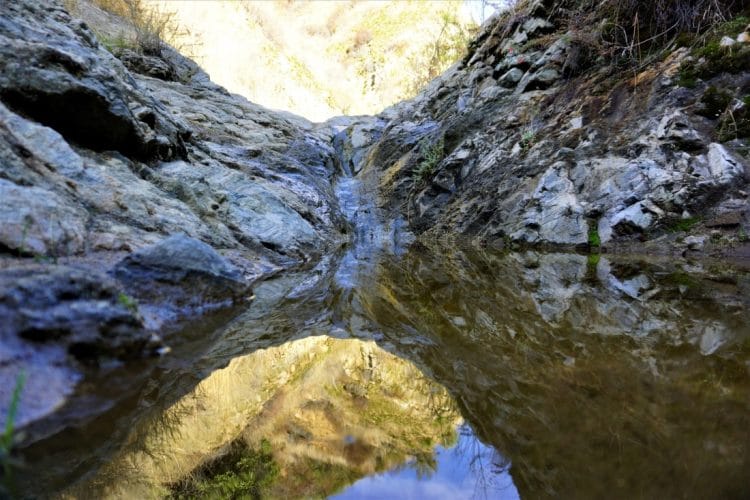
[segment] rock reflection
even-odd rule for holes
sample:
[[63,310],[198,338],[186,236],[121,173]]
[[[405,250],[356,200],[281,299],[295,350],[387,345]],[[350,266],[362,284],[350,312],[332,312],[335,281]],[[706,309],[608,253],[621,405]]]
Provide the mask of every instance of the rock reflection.
[[[707,498],[746,497],[750,492],[746,474],[750,469],[750,358],[747,275],[733,270],[712,270],[704,280],[693,268],[690,275],[674,263],[654,264],[559,254],[493,254],[451,252],[447,258],[433,258],[423,249],[396,261],[384,260],[369,286],[359,287],[363,311],[383,330],[383,345],[412,360],[454,395],[464,416],[481,437],[510,459],[512,477],[522,496],[673,498],[687,496]],[[417,332],[425,341],[419,342],[403,332]]]
[[95,479],[70,492],[73,496],[146,497],[174,495],[180,497],[206,496],[227,498],[239,493],[285,498],[316,497],[330,495],[363,476],[395,468],[413,458],[429,467],[434,447],[454,443],[461,418],[447,392],[422,374],[415,366],[380,349],[373,342],[317,336],[291,342],[233,359],[226,368],[213,372],[192,391],[153,420],[133,429],[124,449],[99,471]]

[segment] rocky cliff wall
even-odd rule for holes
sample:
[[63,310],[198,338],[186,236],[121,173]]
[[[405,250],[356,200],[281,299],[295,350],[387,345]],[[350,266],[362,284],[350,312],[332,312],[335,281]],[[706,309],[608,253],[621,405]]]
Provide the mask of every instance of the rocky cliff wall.
[[362,169],[373,171],[379,180],[382,207],[406,218],[412,230],[429,238],[460,235],[478,242],[497,245],[574,247],[601,246],[611,251],[629,249],[679,253],[700,250],[723,253],[747,240],[748,110],[750,103],[750,49],[747,18],[739,17],[717,27],[687,49],[673,43],[642,59],[616,66],[591,54],[580,30],[574,31],[552,2],[524,2],[520,8],[487,21],[465,59],[429,85],[421,95],[388,109],[382,116],[385,126],[353,129],[349,133],[364,135],[368,144],[359,153]]

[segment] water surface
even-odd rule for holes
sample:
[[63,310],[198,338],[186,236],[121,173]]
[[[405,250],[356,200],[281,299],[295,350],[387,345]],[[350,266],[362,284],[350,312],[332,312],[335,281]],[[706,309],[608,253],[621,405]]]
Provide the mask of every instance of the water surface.
[[415,246],[403,255],[362,251],[356,247],[322,262],[314,271],[281,277],[259,285],[253,305],[184,330],[172,355],[139,368],[137,381],[106,396],[82,386],[78,401],[108,401],[102,412],[75,419],[22,450],[27,467],[16,472],[17,487],[32,496],[52,492],[78,497],[198,497],[475,498],[743,498],[750,496],[750,331],[747,270],[719,263],[657,262],[569,254],[503,253]]

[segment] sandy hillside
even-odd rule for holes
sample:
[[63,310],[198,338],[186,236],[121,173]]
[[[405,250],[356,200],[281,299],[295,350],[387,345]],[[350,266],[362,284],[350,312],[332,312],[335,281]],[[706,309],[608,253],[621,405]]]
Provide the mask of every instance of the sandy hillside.
[[289,110],[315,120],[322,120],[339,114],[373,114],[394,103],[412,95],[427,81],[460,57],[472,26],[465,2],[456,1],[310,1],[300,2],[278,1],[182,1],[148,0],[148,5],[172,14],[179,27],[175,42],[181,50],[198,61],[217,83],[254,101],[273,108]]

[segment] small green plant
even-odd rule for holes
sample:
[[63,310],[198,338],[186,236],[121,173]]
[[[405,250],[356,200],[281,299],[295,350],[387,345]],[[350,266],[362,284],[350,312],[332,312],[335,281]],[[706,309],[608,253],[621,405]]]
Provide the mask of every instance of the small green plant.
[[173,13],[160,10],[148,4],[147,0],[94,0],[94,3],[104,10],[121,18],[130,23],[135,33],[134,41],[129,41],[123,37],[107,40],[100,40],[105,47],[112,52],[126,48],[136,49],[146,54],[159,56],[166,43],[173,43],[178,35],[178,27],[174,19]]
[[[24,371],[21,371],[16,378],[16,384],[11,399],[2,436],[0,436],[0,460],[3,470],[4,485],[8,490],[12,490],[12,484],[9,484],[12,479],[12,468],[14,464],[11,456],[11,452],[16,440],[15,425],[20,399],[26,380],[26,375]],[[4,492],[0,489],[0,496]]]
[[732,95],[728,90],[720,89],[714,86],[709,86],[703,94],[700,100],[700,109],[697,110],[696,113],[711,119],[717,118],[726,111],[732,100]]
[[681,66],[676,82],[679,86],[692,89],[696,87],[698,79],[696,73],[695,66],[691,63]]
[[535,134],[533,130],[529,129],[523,132],[521,139],[519,143],[520,147],[524,150],[528,150],[534,144],[535,140]]
[[138,310],[138,305],[136,300],[128,295],[120,291],[117,298],[117,302],[131,312],[136,313]]
[[106,50],[115,55],[117,55],[128,49],[132,50],[136,49],[136,43],[132,40],[128,39],[126,35],[122,32],[117,35],[110,37],[105,35],[99,34],[98,37],[99,42],[103,45]]
[[690,217],[688,218],[680,219],[676,221],[670,226],[666,229],[670,232],[687,232],[702,220],[698,217]]
[[590,247],[597,248],[601,246],[601,241],[600,236],[596,227],[592,227],[589,231],[588,236],[588,242]]
[[32,252],[27,248],[26,243],[29,229],[30,229],[32,222],[31,218],[27,217],[24,221],[22,229],[21,241],[18,250],[21,255],[31,254]]
[[432,177],[437,166],[444,157],[444,138],[441,137],[433,143],[424,138],[419,144],[420,154],[423,159],[418,165],[414,172],[414,178],[416,182],[422,182]]
[[265,492],[276,480],[280,473],[280,468],[274,459],[270,442],[263,438],[258,449],[251,449],[239,440],[231,444],[227,454],[213,461],[206,464],[192,474],[187,480],[172,486],[172,498],[263,498]]
[[738,240],[741,242],[749,242],[750,238],[744,228],[745,227],[740,227],[737,234]]

